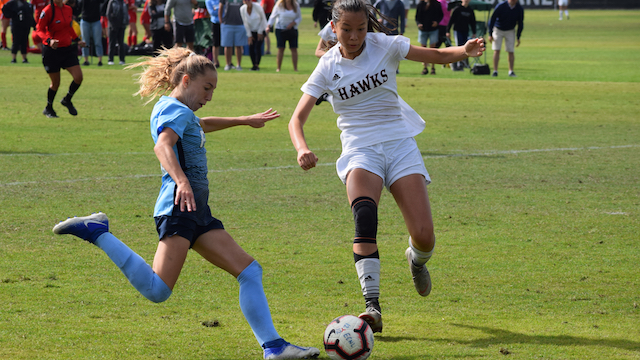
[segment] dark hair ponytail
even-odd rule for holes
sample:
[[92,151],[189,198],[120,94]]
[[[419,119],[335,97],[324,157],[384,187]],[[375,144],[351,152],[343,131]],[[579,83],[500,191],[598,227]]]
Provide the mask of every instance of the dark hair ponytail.
[[348,12],[354,13],[363,12],[367,14],[368,20],[368,31],[371,32],[375,31],[390,34],[395,28],[391,29],[381,24],[378,20],[378,16],[390,23],[396,24],[397,21],[381,14],[379,10],[373,6],[366,0],[337,0],[333,3],[332,12],[332,21],[334,24],[339,21],[343,13]]

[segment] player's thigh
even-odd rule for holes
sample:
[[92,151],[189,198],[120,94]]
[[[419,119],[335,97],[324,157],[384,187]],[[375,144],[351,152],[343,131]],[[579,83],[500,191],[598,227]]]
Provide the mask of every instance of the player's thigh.
[[432,242],[433,232],[433,223],[430,203],[424,176],[420,174],[413,174],[400,178],[391,185],[390,190],[395,200],[403,215],[408,230],[410,234],[417,242],[426,244]]
[[249,265],[255,260],[238,245],[228,232],[223,229],[214,229],[202,234],[197,240],[193,246],[193,250],[197,252],[205,259],[214,265],[226,271],[236,277]]
[[168,287],[172,289],[177,281],[185,261],[190,245],[189,240],[179,235],[175,235],[173,236],[165,237],[159,241],[155,256],[154,255],[153,268],[154,272],[165,282]]
[[381,177],[371,172],[361,168],[356,168],[351,170],[347,176],[346,182],[347,194],[349,199],[349,203],[351,203],[356,199],[360,197],[368,197],[374,200],[378,205],[383,187],[383,181]]

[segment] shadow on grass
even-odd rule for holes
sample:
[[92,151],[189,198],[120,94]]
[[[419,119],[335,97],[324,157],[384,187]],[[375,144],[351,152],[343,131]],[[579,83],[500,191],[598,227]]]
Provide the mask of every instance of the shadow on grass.
[[519,344],[554,345],[583,346],[594,346],[607,347],[640,352],[640,342],[621,339],[595,339],[584,337],[565,335],[530,335],[487,327],[458,324],[452,324],[453,326],[481,331],[492,336],[489,338],[485,338],[467,341],[463,341],[456,339],[440,339],[437,341],[452,342],[478,347],[486,347],[492,345]]

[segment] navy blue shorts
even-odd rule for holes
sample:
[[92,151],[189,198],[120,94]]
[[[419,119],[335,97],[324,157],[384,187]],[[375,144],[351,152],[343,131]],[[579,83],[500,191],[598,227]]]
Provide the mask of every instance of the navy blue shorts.
[[224,229],[223,223],[219,220],[213,217],[207,225],[203,226],[199,225],[193,220],[179,216],[168,216],[165,215],[161,216],[155,217],[156,227],[160,240],[166,237],[176,235],[183,237],[190,241],[190,249],[194,245],[197,239],[202,235],[212,230],[219,229]]
[[298,30],[294,28],[289,30],[276,29],[275,31],[277,42],[277,48],[285,48],[287,40],[289,43],[289,49],[298,49]]

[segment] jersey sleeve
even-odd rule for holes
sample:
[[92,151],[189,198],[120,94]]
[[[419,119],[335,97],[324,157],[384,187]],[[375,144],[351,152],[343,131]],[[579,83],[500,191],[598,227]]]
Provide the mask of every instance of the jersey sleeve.
[[307,81],[302,85],[301,89],[304,93],[309,95],[317,99],[323,94],[328,91],[327,84],[327,80],[325,74],[331,72],[327,65],[329,62],[321,60]]
[[184,132],[190,120],[192,119],[193,113],[189,114],[180,107],[178,106],[173,105],[169,106],[163,111],[157,115],[156,126],[157,136],[166,128],[170,128],[182,139],[184,135]]
[[52,37],[51,36],[48,31],[48,25],[51,20],[52,12],[51,5],[47,5],[41,12],[36,27],[36,32],[44,44],[48,46],[49,44],[48,40]]

